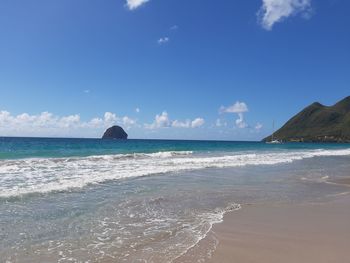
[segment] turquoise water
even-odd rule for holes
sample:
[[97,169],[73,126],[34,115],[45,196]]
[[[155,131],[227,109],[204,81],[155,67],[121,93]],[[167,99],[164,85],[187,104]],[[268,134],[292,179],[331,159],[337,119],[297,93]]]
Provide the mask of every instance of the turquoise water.
[[[4,138],[0,138],[0,241],[0,259],[9,262],[171,262],[206,237],[213,224],[221,222],[225,213],[229,211],[237,212],[248,203],[295,202],[319,201],[348,191],[346,187],[326,183],[329,179],[348,175],[350,168],[350,146],[346,144],[289,144],[271,145],[258,142],[180,141],[162,140],[107,141],[92,139]],[[214,250],[217,241],[213,240],[210,245],[191,262],[206,259],[208,250]]]
[[273,145],[260,142],[246,142],[224,141],[192,141],[170,140],[128,140],[124,141],[92,139],[77,139],[55,138],[28,138],[6,137],[0,137],[0,159],[13,159],[22,158],[45,157],[65,157],[116,154],[139,153],[150,153],[166,151],[195,151],[202,152],[219,151],[226,152],[255,150],[259,151],[275,149],[276,150],[316,149],[341,149],[348,148],[349,144],[324,144],[302,143],[293,143]]

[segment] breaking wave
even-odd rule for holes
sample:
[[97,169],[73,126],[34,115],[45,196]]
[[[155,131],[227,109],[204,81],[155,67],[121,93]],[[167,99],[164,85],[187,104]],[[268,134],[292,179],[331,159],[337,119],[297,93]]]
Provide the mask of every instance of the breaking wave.
[[209,153],[205,155],[188,151],[173,151],[150,153],[141,153],[65,158],[36,158],[13,160],[0,160],[0,197],[4,198],[18,196],[33,193],[45,193],[55,191],[64,191],[76,188],[81,188],[91,184],[98,184],[108,181],[167,173],[208,168],[223,168],[253,165],[270,165],[287,163],[299,160],[321,156],[341,156],[350,155],[350,149],[334,150],[328,150],[318,149],[318,150],[259,152],[255,152]]

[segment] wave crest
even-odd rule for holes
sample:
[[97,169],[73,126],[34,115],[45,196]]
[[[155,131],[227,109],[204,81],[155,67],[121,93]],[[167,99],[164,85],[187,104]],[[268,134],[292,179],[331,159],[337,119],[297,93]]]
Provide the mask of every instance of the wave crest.
[[6,198],[33,193],[45,193],[53,191],[63,191],[75,188],[81,188],[91,184],[97,184],[112,180],[152,175],[173,172],[179,172],[189,170],[195,170],[207,168],[218,168],[235,167],[251,165],[270,165],[293,162],[293,161],[320,156],[339,156],[350,155],[350,149],[336,150],[321,150],[270,152],[241,153],[235,152],[222,154],[214,153],[208,155],[194,154],[190,151],[172,151],[152,153],[142,153],[111,155],[94,156],[75,158],[43,158],[12,160],[0,160],[0,197]]

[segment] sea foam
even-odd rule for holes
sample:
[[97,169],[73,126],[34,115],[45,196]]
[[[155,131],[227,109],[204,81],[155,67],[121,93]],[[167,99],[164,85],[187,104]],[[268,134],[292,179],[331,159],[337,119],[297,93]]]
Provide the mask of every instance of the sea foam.
[[0,160],[0,197],[4,198],[18,196],[33,193],[45,193],[53,191],[64,191],[76,188],[81,188],[91,184],[99,184],[107,181],[138,177],[159,174],[170,173],[208,168],[224,168],[254,165],[272,165],[293,162],[293,161],[322,156],[341,156],[350,155],[350,149],[327,150],[320,149],[316,150],[304,150],[241,152],[209,153],[205,154],[201,153],[194,153],[190,151],[173,151],[150,153],[141,153],[65,158],[37,158],[10,160]]

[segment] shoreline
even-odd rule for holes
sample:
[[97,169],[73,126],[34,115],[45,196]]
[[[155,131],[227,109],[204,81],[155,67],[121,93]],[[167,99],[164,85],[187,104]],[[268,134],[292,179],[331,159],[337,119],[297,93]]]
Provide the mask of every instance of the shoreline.
[[[348,243],[350,239],[350,194],[334,196],[332,200],[319,203],[281,204],[255,204],[243,205],[239,211],[232,211],[225,214],[222,222],[214,225],[208,235],[199,242],[197,246],[189,250],[186,254],[173,262],[192,262],[196,255],[201,255],[201,262],[212,263],[229,263],[233,262],[246,263],[288,263],[303,262],[314,263],[347,262],[348,258]],[[350,185],[350,177],[332,180],[330,182],[349,187]]]
[[332,179],[328,181],[326,182],[329,183],[343,186],[350,187],[350,177],[345,177],[343,178]]

